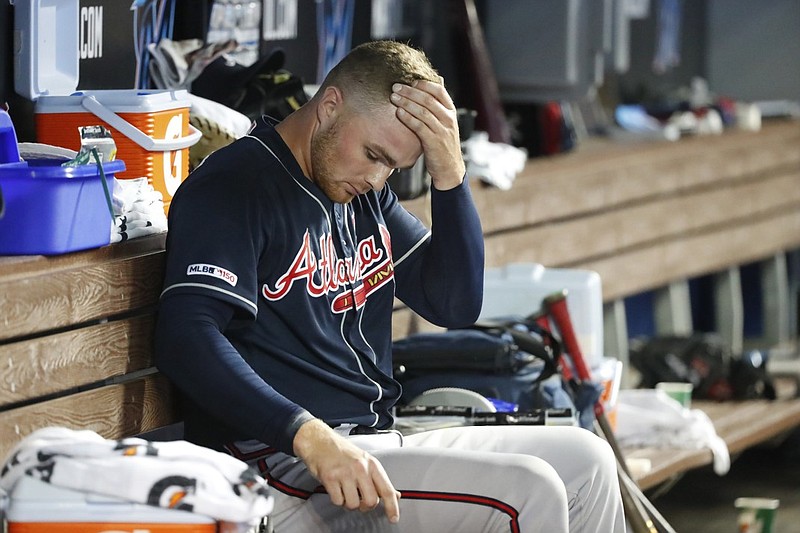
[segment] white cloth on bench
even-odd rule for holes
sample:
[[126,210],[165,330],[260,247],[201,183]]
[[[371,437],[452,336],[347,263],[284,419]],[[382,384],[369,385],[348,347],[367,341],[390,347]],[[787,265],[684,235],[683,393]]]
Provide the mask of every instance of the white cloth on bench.
[[662,391],[651,389],[621,390],[618,397],[616,439],[622,447],[644,447],[686,449],[696,449],[709,448],[713,456],[713,467],[716,474],[723,475],[730,470],[730,455],[725,441],[717,435],[713,423],[703,411],[698,409],[688,409]]
[[186,510],[221,521],[242,524],[255,524],[272,511],[273,500],[265,481],[245,463],[228,455],[183,441],[155,442],[130,437],[119,441],[105,439],[91,431],[77,431],[59,427],[39,429],[21,441],[10,453],[0,473],[0,488],[11,495],[16,482],[23,476],[31,476],[59,487],[117,498],[125,501],[165,508]]

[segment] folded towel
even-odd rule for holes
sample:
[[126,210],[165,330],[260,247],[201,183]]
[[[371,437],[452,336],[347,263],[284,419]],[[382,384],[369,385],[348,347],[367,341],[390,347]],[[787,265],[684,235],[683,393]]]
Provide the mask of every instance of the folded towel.
[[[51,427],[35,431],[24,439],[12,450],[0,474],[0,489],[11,495],[18,480],[24,476],[30,476],[58,487],[116,498],[124,501],[157,507],[189,509],[194,513],[227,522],[253,525],[272,511],[273,501],[266,482],[245,463],[231,456],[183,441],[154,442],[132,437],[118,441],[104,439],[92,431],[77,431],[59,427]],[[177,480],[171,485],[164,484],[167,479]],[[155,497],[159,490],[163,497]]]

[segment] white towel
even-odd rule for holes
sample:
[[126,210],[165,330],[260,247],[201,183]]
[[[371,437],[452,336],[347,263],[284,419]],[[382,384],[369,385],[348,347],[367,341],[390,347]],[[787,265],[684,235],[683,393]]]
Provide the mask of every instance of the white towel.
[[[116,215],[123,215],[132,210],[156,210],[156,204],[161,203],[162,214],[163,212],[163,198],[162,194],[154,189],[148,182],[146,177],[131,179],[115,179],[114,191],[112,197],[112,203]],[[136,202],[139,206],[135,206]]]
[[207,65],[222,55],[232,52],[236,49],[237,43],[233,38],[226,41],[204,44],[200,39],[191,39],[176,41],[164,38],[157,43],[148,43],[147,48],[152,58],[150,63],[149,73],[157,89],[190,89],[192,83],[202,72]]
[[[31,476],[58,487],[112,497],[130,502],[164,508],[180,507],[217,520],[239,524],[255,525],[272,511],[273,501],[265,481],[245,463],[231,456],[183,441],[153,442],[134,437],[117,441],[104,439],[92,431],[77,431],[59,427],[39,429],[21,441],[10,453],[0,475],[0,488],[10,495],[18,480],[24,476]],[[169,485],[162,483],[168,477],[185,478],[185,486]]]
[[113,210],[115,215],[111,225],[111,244],[155,233],[160,233],[167,230],[167,218],[164,210],[163,195],[149,184],[146,177],[132,179],[115,179],[114,193],[112,199]]
[[509,190],[518,173],[523,170],[527,159],[527,151],[508,144],[489,142],[487,132],[475,131],[471,137],[461,143],[467,170],[467,175],[471,178],[475,178],[503,190]]
[[617,425],[614,436],[622,447],[644,447],[686,449],[697,449],[708,448],[712,451],[714,472],[720,475],[726,474],[730,467],[730,455],[725,441],[718,436],[712,422],[704,412],[698,409],[688,409],[662,391],[651,389],[620,390],[617,406]]

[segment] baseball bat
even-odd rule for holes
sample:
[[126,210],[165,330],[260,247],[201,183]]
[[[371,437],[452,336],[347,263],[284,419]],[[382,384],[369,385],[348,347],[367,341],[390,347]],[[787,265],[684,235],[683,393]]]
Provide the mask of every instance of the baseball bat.
[[674,529],[641,490],[636,482],[627,473],[623,472],[620,477],[622,482],[626,484],[628,492],[640,503],[647,513],[652,519],[656,528],[659,533],[676,533]]
[[[595,417],[603,435],[609,443],[613,451],[617,461],[620,484],[624,505],[627,498],[633,500],[627,504],[635,508],[635,512],[629,518],[632,527],[638,527],[634,522],[639,522],[639,527],[646,527],[642,531],[669,533],[676,533],[672,527],[647,498],[632,478],[620,446],[607,419],[602,402],[598,400],[594,406]],[[550,317],[558,330],[579,380],[589,382],[593,379],[586,363],[573,328],[567,304],[566,295],[565,290],[547,296],[543,302],[545,314]]]
[[450,0],[456,31],[454,35],[456,47],[464,53],[463,70],[460,74],[463,85],[471,90],[474,107],[477,112],[476,127],[487,132],[490,141],[498,143],[511,143],[511,128],[508,122],[503,108],[495,75],[482,27],[474,0]]
[[631,528],[632,533],[658,533],[658,532],[642,503],[631,491],[624,479],[624,473],[617,462],[617,470],[622,501],[626,518]]

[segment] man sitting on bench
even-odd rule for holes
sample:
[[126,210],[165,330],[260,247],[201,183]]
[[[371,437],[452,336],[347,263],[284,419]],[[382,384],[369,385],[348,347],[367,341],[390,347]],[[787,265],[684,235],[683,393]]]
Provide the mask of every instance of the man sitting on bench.
[[[517,426],[448,428],[404,437],[392,430],[391,410],[402,392],[391,371],[391,323],[395,295],[427,320],[447,328],[474,323],[481,308],[484,257],[481,227],[465,177],[454,103],[423,53],[401,43],[378,41],[358,46],[332,70],[310,102],[279,123],[263,116],[248,135],[209,156],[179,188],[170,207],[166,276],[156,335],[157,365],[185,395],[185,437],[193,442],[230,453],[257,467],[276,491],[273,518],[277,531],[427,531],[622,532],[625,528],[615,460],[607,443],[587,430],[571,427]],[[432,181],[432,231],[410,215],[385,183],[393,169],[411,167],[422,154]]]

